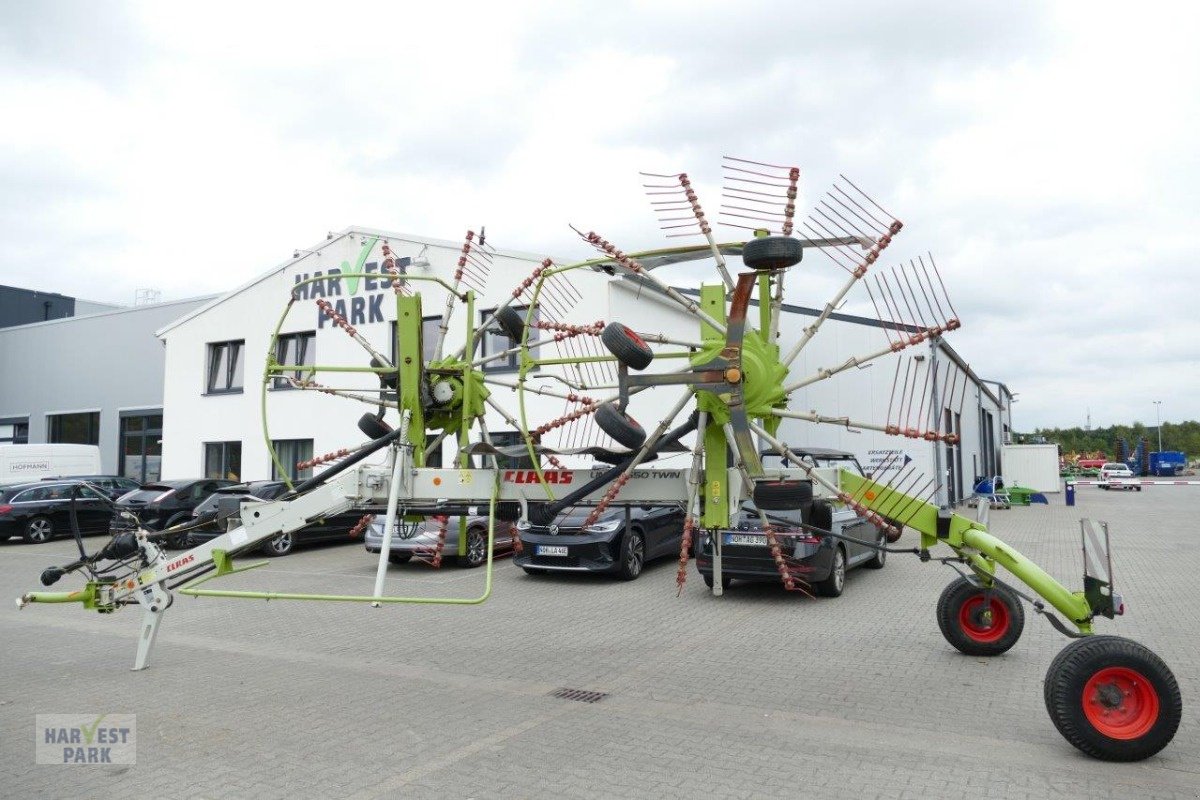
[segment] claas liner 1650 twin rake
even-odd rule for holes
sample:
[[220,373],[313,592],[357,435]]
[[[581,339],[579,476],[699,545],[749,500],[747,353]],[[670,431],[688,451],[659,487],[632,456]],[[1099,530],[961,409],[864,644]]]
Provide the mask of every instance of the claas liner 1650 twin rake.
[[[302,300],[304,279],[293,289],[268,351],[263,389],[277,381],[371,406],[358,423],[370,442],[313,460],[328,467],[275,501],[243,503],[238,527],[181,554],[167,555],[159,541],[179,530],[120,532],[92,555],[79,543],[80,559],[42,573],[47,587],[73,571],[87,576],[82,588],[64,592],[29,591],[17,604],[77,602],[102,614],[137,603],[144,615],[134,669],[144,669],[173,593],[212,597],[391,603],[478,604],[490,596],[495,530],[548,528],[565,511],[584,506],[587,528],[611,507],[678,503],[686,512],[677,581],[682,590],[694,541],[712,542],[713,593],[721,593],[722,534],[742,508],[757,514],[781,581],[790,591],[807,591],[797,543],[812,534],[841,535],[781,519],[771,511],[795,510],[808,523],[814,502],[847,505],[876,525],[882,535],[868,546],[950,564],[960,575],[939,598],[936,617],[948,642],[974,657],[998,655],[1013,646],[1024,628],[1023,600],[1072,640],[1048,667],[1044,698],[1053,723],[1070,743],[1097,759],[1133,761],[1155,754],[1171,741],[1183,712],[1178,684],[1165,663],[1140,643],[1094,633],[1094,620],[1123,613],[1123,600],[1112,591],[1107,527],[1083,521],[1084,588],[1074,593],[987,530],[985,522],[957,515],[926,500],[939,487],[905,468],[887,482],[844,470],[813,466],[780,437],[782,420],[795,419],[928,441],[956,443],[955,433],[940,430],[941,409],[961,405],[966,386],[905,359],[904,349],[955,330],[960,325],[932,256],[883,272],[876,261],[902,229],[901,222],[843,177],[795,229],[798,169],[726,158],[720,223],[754,233],[718,243],[687,174],[646,175],[647,192],[668,236],[700,236],[698,244],[627,254],[594,232],[579,233],[599,257],[564,266],[547,259],[516,286],[485,325],[475,326],[475,298],[492,272],[495,252],[482,236],[468,233],[455,269],[443,277],[405,273],[387,241],[367,240],[357,267],[343,272],[341,280],[370,279],[363,266],[368,251],[378,246],[395,296],[396,341],[377,347],[322,298],[322,312],[364,349],[363,365],[284,366],[275,360],[276,342],[290,310]],[[235,566],[232,557],[281,534],[354,509],[386,515],[374,590],[354,596],[223,589],[202,584],[259,565]],[[459,518],[461,543],[467,518],[488,508],[484,587],[473,597],[409,597],[384,594],[384,578],[396,525],[437,517],[444,537],[448,519]],[[889,419],[879,423],[788,407],[794,391],[885,358],[897,360]],[[855,286],[865,287],[887,340],[874,350],[802,377],[791,374],[797,358]],[[580,319],[582,295],[571,277],[606,275],[670,304],[693,322],[691,335],[656,331],[653,324]],[[845,271],[844,285],[792,342],[781,339],[785,278],[809,250]],[[654,274],[656,267],[708,259],[718,280],[694,295],[674,289]],[[433,347],[422,342],[422,303],[445,305]],[[426,467],[426,460],[447,438],[458,443],[459,462],[452,468]],[[486,425],[488,414],[522,433],[520,445],[497,446]],[[564,412],[554,419],[529,420],[534,395],[562,400]],[[354,372],[374,374],[367,389],[321,383]],[[481,357],[478,346],[485,335],[508,336],[509,348]],[[655,469],[652,463],[669,453],[691,459],[690,470]],[[666,414],[651,430],[636,422],[638,407]],[[497,357],[517,363],[515,376],[484,369]],[[905,526],[919,533],[920,547],[894,547]],[[456,310],[461,312],[462,345],[447,346]],[[504,465],[516,456],[530,460],[517,481]],[[763,452],[778,454],[781,467],[764,465]],[[632,532],[625,533],[629,557],[638,557]],[[732,274],[727,259],[741,259],[742,271]],[[505,408],[499,396],[515,397],[516,408]]]

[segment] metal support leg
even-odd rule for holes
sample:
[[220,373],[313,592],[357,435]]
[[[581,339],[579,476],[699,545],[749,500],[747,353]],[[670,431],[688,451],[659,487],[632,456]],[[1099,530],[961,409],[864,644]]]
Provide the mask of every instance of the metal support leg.
[[720,529],[712,532],[714,537],[713,542],[713,584],[712,591],[715,596],[723,596],[722,567],[722,537]]
[[149,658],[158,633],[159,626],[166,609],[152,610],[148,607],[144,609],[135,662],[132,671],[138,671],[146,669],[149,665]]

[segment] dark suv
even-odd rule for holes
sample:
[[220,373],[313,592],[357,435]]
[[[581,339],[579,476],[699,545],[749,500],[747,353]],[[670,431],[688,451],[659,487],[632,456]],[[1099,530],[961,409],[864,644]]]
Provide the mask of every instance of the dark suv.
[[[886,544],[884,534],[850,508],[818,498],[795,510],[772,510],[766,512],[783,554],[800,578],[822,596],[835,597],[842,595],[847,570],[860,565],[878,569],[885,565],[886,551],[875,548]],[[716,532],[721,536],[722,586],[727,589],[733,579],[760,581],[780,581],[781,577],[769,546],[761,518],[751,507],[744,506],[733,516],[731,528]],[[864,474],[854,455],[843,451],[815,448],[795,449],[809,466],[840,468]],[[713,537],[705,532],[696,541],[696,565],[706,584],[713,587]],[[818,530],[802,529],[803,523],[845,538],[824,535]]]
[[[192,510],[201,502],[219,488],[233,484],[235,481],[220,479],[184,479],[160,481],[146,484],[137,489],[124,495],[117,500],[118,512],[113,518],[111,528],[114,532],[133,529],[135,525],[120,512],[130,513],[137,517],[141,527],[151,531],[158,531],[192,519]],[[187,533],[184,532],[166,541],[168,547],[182,547],[186,542]]]

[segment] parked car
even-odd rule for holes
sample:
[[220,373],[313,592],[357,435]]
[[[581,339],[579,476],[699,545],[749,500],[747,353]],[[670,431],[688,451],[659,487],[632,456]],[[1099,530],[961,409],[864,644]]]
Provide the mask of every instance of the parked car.
[[1117,489],[1123,490],[1132,489],[1140,492],[1142,487],[1141,481],[1135,477],[1131,469],[1124,463],[1115,462],[1104,464],[1100,471],[1099,487],[1104,490]]
[[[452,517],[446,520],[446,538],[442,545],[443,556],[456,556],[459,564],[466,567],[478,567],[486,562],[488,518],[484,516],[468,516],[466,534],[460,543],[459,536],[461,517]],[[430,552],[437,547],[442,523],[436,518],[428,518],[420,523],[396,524],[390,548],[389,561],[394,564],[407,563],[413,556],[423,552]],[[493,555],[513,550],[513,527],[511,523],[496,521],[494,528]],[[384,535],[384,520],[381,514],[367,529],[364,540],[366,552],[376,554],[381,553]]]
[[[81,485],[78,481],[39,481],[34,483],[12,484],[0,488],[0,540],[20,535],[27,543],[43,543],[56,536],[72,535],[70,520],[70,500],[73,487]],[[113,512],[109,503],[91,488],[83,486],[76,501],[76,511],[81,534],[107,533]]]
[[[885,534],[850,508],[818,498],[795,510],[773,510],[765,513],[777,533],[798,534],[778,536],[778,542],[786,558],[800,568],[800,577],[822,596],[837,597],[843,593],[846,572],[854,567],[882,568],[886,562],[886,551],[877,548],[886,544]],[[716,532],[721,537],[722,571],[722,588],[728,588],[733,579],[756,581],[779,581],[780,577],[758,512],[745,503],[733,516],[731,528]],[[862,475],[861,467],[853,455],[843,451],[809,448],[796,451],[811,466],[847,469]],[[698,537],[696,543],[696,566],[710,589],[714,585],[713,570],[714,541],[712,535],[705,533]],[[839,535],[825,536],[819,531],[802,529],[803,523]]]
[[[197,506],[192,513],[193,519],[216,511],[217,518],[188,531],[186,545],[193,546],[208,541],[223,533],[230,527],[240,524],[240,510],[243,502],[249,500],[273,500],[287,492],[287,484],[282,481],[256,481],[225,486],[218,489]],[[347,513],[328,518],[297,531],[282,533],[264,542],[260,549],[268,556],[281,556],[289,554],[297,545],[325,541],[351,541],[349,534],[362,518],[362,513]]]
[[[123,514],[134,515],[141,527],[151,531],[158,531],[192,519],[193,508],[222,486],[232,485],[235,481],[220,479],[179,479],[149,483],[120,497],[117,502],[118,513],[113,516],[110,528],[114,532],[134,529],[137,525]],[[186,532],[166,540],[167,547],[182,547],[186,542]]]
[[115,500],[128,493],[138,489],[142,485],[137,481],[122,476],[102,475],[66,475],[53,478],[43,478],[42,481],[59,481],[66,480],[86,482],[100,489],[108,495],[111,499]]
[[514,562],[531,575],[551,571],[593,571],[613,574],[625,580],[636,579],[646,563],[656,558],[679,554],[685,514],[681,506],[670,506],[635,506],[630,508],[629,526],[627,530],[625,508],[616,507],[608,508],[592,526],[582,528],[591,508],[579,507],[563,514],[550,526],[536,526],[518,531],[523,551],[514,557]]

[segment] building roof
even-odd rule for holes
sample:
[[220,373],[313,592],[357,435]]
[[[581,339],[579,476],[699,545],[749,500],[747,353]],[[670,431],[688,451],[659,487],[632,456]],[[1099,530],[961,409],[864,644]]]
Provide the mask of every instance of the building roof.
[[13,331],[21,331],[43,326],[59,325],[96,320],[100,318],[135,313],[174,306],[206,301],[218,295],[204,295],[196,297],[129,307],[121,307],[114,310],[78,316],[66,317],[14,326],[0,328],[0,335]]

